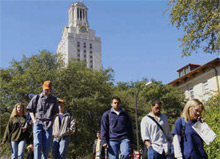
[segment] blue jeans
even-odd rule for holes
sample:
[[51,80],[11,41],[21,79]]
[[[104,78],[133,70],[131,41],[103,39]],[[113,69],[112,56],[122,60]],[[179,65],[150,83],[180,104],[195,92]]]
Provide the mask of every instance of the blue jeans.
[[117,159],[120,157],[118,157],[119,155],[118,152],[120,148],[121,154],[121,159],[129,159],[130,149],[130,140],[128,139],[124,139],[120,141],[109,141],[109,159]]
[[[33,129],[34,146],[34,158],[37,159],[47,159],[49,151],[50,151],[51,142],[52,136],[52,128],[50,128],[47,130],[43,129],[43,125],[41,124],[37,124],[39,125],[34,124]],[[42,157],[41,154],[41,150],[42,152]]]
[[151,145],[148,149],[148,159],[166,159],[166,156],[164,151],[162,152],[164,153],[160,154],[154,150],[152,146]]
[[23,140],[21,141],[11,141],[11,159],[24,159],[24,155],[25,141]]
[[62,137],[60,140],[54,138],[53,142],[52,153],[53,157],[56,159],[66,159],[67,149],[68,151],[69,139],[71,137],[67,136]]

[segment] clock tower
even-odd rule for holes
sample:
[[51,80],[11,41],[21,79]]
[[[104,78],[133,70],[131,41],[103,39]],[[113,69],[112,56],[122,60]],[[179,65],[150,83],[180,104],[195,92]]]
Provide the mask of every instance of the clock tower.
[[101,54],[101,39],[95,35],[95,30],[90,29],[90,27],[88,23],[88,9],[85,5],[84,3],[78,2],[77,3],[73,3],[70,7],[68,11],[68,25],[64,27],[63,31],[63,35],[61,40],[58,45],[57,52],[58,53],[62,54],[62,56],[66,65],[68,64],[69,60],[73,58],[77,61],[85,60],[83,61],[85,61],[88,68],[97,69],[95,70],[100,70],[102,65]]

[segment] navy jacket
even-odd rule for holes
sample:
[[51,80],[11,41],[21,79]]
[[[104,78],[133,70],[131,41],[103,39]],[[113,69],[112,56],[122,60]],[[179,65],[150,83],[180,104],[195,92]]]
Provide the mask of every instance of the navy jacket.
[[129,139],[131,143],[134,143],[134,139],[133,134],[131,122],[128,114],[125,112],[121,110],[120,114],[118,116],[111,108],[110,110],[105,112],[102,117],[101,124],[101,134],[102,144],[106,144],[105,143],[109,144],[109,140],[114,141],[120,141],[124,139]]

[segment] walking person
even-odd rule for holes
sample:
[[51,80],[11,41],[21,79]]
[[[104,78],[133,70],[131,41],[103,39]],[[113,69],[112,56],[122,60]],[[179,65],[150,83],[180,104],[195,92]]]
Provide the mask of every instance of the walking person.
[[55,159],[66,159],[67,152],[70,139],[70,135],[74,133],[75,131],[75,121],[73,117],[69,112],[65,111],[65,105],[64,100],[58,99],[58,102],[59,114],[57,114],[53,125],[53,138],[54,136],[53,143],[52,154]]
[[52,127],[55,116],[59,111],[58,112],[58,107],[57,98],[50,94],[51,89],[52,85],[51,81],[45,81],[43,84],[42,89],[43,89],[42,93],[39,94],[34,96],[31,100],[26,109],[30,112],[30,114],[33,124],[33,129],[34,149],[34,158],[37,159],[47,159],[51,144],[52,136]]
[[97,131],[97,138],[94,142],[93,149],[93,153],[94,159],[104,159],[105,158],[104,149],[102,146],[101,139],[101,132],[99,131]]
[[197,99],[192,99],[187,102],[182,113],[181,118],[180,118],[176,120],[174,129],[172,133],[174,136],[173,142],[174,148],[174,153],[176,158],[179,159],[208,159],[208,157],[203,147],[203,141],[201,138],[195,131],[192,127],[197,121],[203,119],[201,116],[204,109],[203,103]]
[[167,116],[161,113],[162,106],[160,101],[158,100],[153,101],[151,107],[151,112],[142,119],[141,124],[141,136],[144,143],[144,146],[147,146],[148,150],[147,155],[148,159],[166,159],[169,149],[172,138],[170,132]]
[[25,140],[28,135],[26,129],[27,128],[24,128],[26,121],[26,114],[25,110],[24,105],[23,103],[17,103],[15,105],[8,122],[4,135],[2,143],[2,145],[4,145],[6,141],[10,141],[11,149],[11,159],[24,159]]
[[120,98],[116,97],[113,97],[111,101],[111,106],[112,108],[104,113],[102,117],[101,124],[101,135],[102,143],[104,148],[109,148],[109,158],[112,159],[118,159],[119,154],[118,153],[119,149],[121,152],[121,159],[128,159],[129,157],[131,144],[132,146],[134,142],[133,132],[131,123],[129,115],[124,111],[123,110],[122,111]]

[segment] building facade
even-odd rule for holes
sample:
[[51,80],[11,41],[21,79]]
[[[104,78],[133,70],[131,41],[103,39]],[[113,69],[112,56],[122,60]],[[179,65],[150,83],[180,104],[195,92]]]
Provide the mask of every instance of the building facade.
[[62,55],[65,64],[67,65],[70,59],[74,59],[77,61],[85,61],[88,68],[99,70],[102,68],[101,46],[101,39],[95,35],[95,30],[90,29],[88,21],[88,8],[83,4],[85,3],[78,2],[77,3],[73,3],[70,7],[68,11],[68,26],[64,26],[62,38],[58,45],[57,49],[57,53]]
[[203,101],[207,101],[211,96],[217,93],[220,93],[220,85],[219,87],[220,81],[220,59],[218,58],[217,58],[203,65],[193,64],[191,63],[177,70],[179,74],[179,78],[169,83],[168,85],[172,85],[177,87],[184,91],[184,93],[186,100],[195,98],[199,99]]

